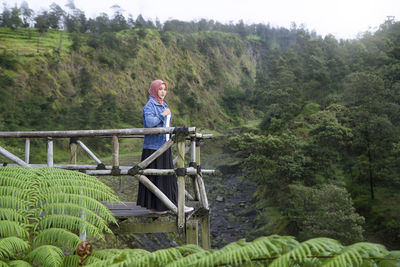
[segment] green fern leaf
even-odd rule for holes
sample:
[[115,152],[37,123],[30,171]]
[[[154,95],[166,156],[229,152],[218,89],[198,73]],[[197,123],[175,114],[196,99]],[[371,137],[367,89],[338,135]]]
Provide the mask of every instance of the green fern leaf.
[[17,210],[21,211],[25,211],[29,210],[30,206],[29,202],[23,200],[19,198],[12,196],[0,196],[0,206],[3,208],[8,208]]
[[8,265],[11,267],[33,267],[33,265],[26,261],[20,260],[16,260],[8,262]]
[[15,187],[21,189],[25,189],[27,190],[31,188],[31,184],[32,178],[35,176],[29,171],[23,169],[25,168],[19,167],[2,167],[2,171],[0,173],[0,186],[6,186]]
[[111,232],[107,225],[107,223],[104,219],[99,216],[94,212],[86,208],[81,205],[73,204],[65,205],[65,203],[45,203],[41,208],[42,212],[43,210],[45,214],[57,214],[62,215],[64,214],[82,218],[83,215],[85,220],[99,228],[102,231]]
[[30,247],[29,243],[17,237],[13,236],[12,237],[8,237],[0,239],[0,259],[4,260],[5,259],[9,259],[14,257],[18,254],[27,251]]
[[0,220],[5,220],[17,222],[24,224],[27,224],[28,222],[28,217],[23,214],[20,212],[14,209],[6,208],[0,208]]
[[334,257],[326,261],[322,266],[327,267],[336,266],[340,265],[341,266],[361,266],[363,263],[368,264],[368,257],[383,257],[389,253],[382,245],[378,244],[369,243],[363,242],[359,242],[361,243],[356,243],[349,246],[345,247],[337,253]]
[[82,195],[69,194],[51,193],[43,196],[43,200],[47,203],[63,203],[74,204],[83,206],[97,214],[101,214],[104,219],[110,222],[117,223],[116,219],[113,216],[110,210],[105,206],[96,200],[92,198]]
[[[74,266],[72,267],[78,266],[79,261],[80,257],[77,255],[68,255],[70,256],[65,256],[63,262],[61,266],[64,267],[70,267]],[[85,263],[87,263],[86,261]]]
[[34,247],[38,247],[45,244],[51,244],[56,246],[65,248],[72,252],[76,250],[76,248],[81,241],[81,239],[75,234],[71,232],[61,228],[51,228],[42,231],[34,238],[33,245]]
[[65,215],[50,215],[40,218],[38,222],[34,226],[34,230],[41,229],[59,228],[63,228],[73,232],[79,233],[85,229],[88,235],[97,238],[105,240],[101,232],[97,227],[81,218],[76,217],[63,214]]
[[[69,194],[84,195],[90,197],[99,201],[112,201],[114,202],[118,200],[112,193],[108,192],[104,192],[103,190],[99,189],[82,186],[76,185],[70,186],[69,184],[68,186],[64,185],[56,185],[58,190],[61,192]],[[54,192],[54,189],[50,188],[44,188],[42,191],[43,195],[49,192]]]
[[31,190],[21,188],[13,186],[1,186],[0,189],[0,195],[3,196],[13,196],[23,200],[28,201],[30,197],[31,191]]
[[14,221],[9,221],[1,220],[0,223],[0,235],[1,237],[5,237],[16,236],[22,238],[27,238],[29,234],[27,230],[27,225],[22,224]]
[[291,249],[286,253],[276,259],[271,263],[270,267],[281,266],[286,266],[291,260],[295,260],[297,262],[303,262],[309,257],[338,251],[342,248],[339,242],[335,240],[328,238],[314,238],[301,243],[297,246]]
[[59,248],[54,246],[49,245],[45,245],[37,248],[30,252],[26,257],[31,260],[37,265],[45,267],[56,267],[61,265],[63,261],[64,255],[63,251]]
[[9,265],[5,262],[0,260],[0,267],[10,267],[10,265]]

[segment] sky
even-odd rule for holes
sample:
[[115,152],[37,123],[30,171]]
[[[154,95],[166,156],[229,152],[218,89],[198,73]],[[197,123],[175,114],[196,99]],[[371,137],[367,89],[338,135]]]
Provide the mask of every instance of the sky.
[[[175,19],[187,21],[197,21],[203,18],[218,21],[222,23],[236,23],[241,20],[248,24],[257,23],[269,24],[274,27],[284,27],[289,29],[293,21],[299,28],[302,24],[310,31],[314,31],[318,34],[324,36],[332,33],[337,39],[352,39],[367,31],[374,31],[390,16],[394,16],[395,22],[400,20],[400,0],[74,0],[75,7],[85,12],[87,17],[95,17],[101,13],[106,13],[111,16],[114,12],[112,6],[119,5],[126,19],[130,13],[135,19],[140,13],[146,19],[155,21],[156,17],[162,22],[171,19]],[[69,9],[65,6],[69,0],[25,0],[31,9],[37,12],[41,10],[48,10],[50,5],[54,2],[67,11]],[[1,0],[9,8],[20,5],[23,0]]]

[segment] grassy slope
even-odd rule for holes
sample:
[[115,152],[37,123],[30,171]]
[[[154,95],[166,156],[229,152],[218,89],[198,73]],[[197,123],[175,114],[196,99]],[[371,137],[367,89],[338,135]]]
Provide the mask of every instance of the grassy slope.
[[[207,129],[223,129],[232,125],[243,117],[249,118],[253,115],[244,108],[232,113],[229,109],[229,104],[221,106],[226,89],[240,87],[243,81],[254,80],[256,63],[245,44],[237,35],[217,32],[204,32],[186,36],[175,33],[160,33],[155,30],[129,30],[116,34],[120,45],[115,49],[101,47],[94,49],[84,43],[77,52],[70,49],[72,41],[66,32],[50,31],[39,37],[38,32],[34,29],[18,29],[14,31],[6,28],[0,28],[0,47],[3,53],[17,62],[12,69],[0,67],[13,81],[13,85],[5,88],[11,105],[15,106],[14,121],[16,125],[13,129],[4,124],[0,114],[0,125],[3,130],[47,130],[87,128],[118,128],[141,127],[141,110],[147,99],[147,88],[153,79],[162,79],[168,81],[170,92],[166,99],[174,114],[174,125],[184,125]],[[96,124],[98,112],[94,109],[84,110],[87,99],[92,100],[95,108],[107,104],[106,95],[114,97],[119,114],[114,121],[112,111],[105,115],[101,124]],[[79,75],[84,67],[90,75],[91,90],[84,95],[79,93]],[[47,110],[42,112],[35,102],[48,101],[43,104]],[[72,119],[68,117],[69,107],[77,107]],[[25,109],[25,115],[20,118],[18,109]],[[67,140],[61,144],[61,149],[66,149],[68,145]],[[69,160],[66,153],[57,160]],[[13,152],[22,157],[22,149]],[[81,36],[82,40],[86,40],[88,36]],[[169,41],[162,40],[167,35]],[[39,158],[44,158],[43,152]]]

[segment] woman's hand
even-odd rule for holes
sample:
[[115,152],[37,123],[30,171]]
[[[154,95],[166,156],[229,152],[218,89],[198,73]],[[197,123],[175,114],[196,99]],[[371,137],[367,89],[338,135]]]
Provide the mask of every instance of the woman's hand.
[[171,115],[171,112],[169,108],[166,108],[162,113],[163,116],[165,117],[169,115],[170,113]]

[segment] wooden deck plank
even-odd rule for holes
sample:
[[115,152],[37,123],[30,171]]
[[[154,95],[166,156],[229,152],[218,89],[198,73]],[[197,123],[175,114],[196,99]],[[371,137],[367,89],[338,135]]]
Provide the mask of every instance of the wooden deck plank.
[[[150,215],[161,215],[156,213],[155,213],[150,210],[137,205],[136,206],[136,202],[113,203],[107,203],[103,202],[103,206],[104,204],[112,213],[115,217],[129,217],[133,216],[134,217]],[[199,202],[191,201],[187,205],[194,207],[196,211],[201,206]],[[172,214],[172,212],[170,213],[166,213],[168,214]]]

